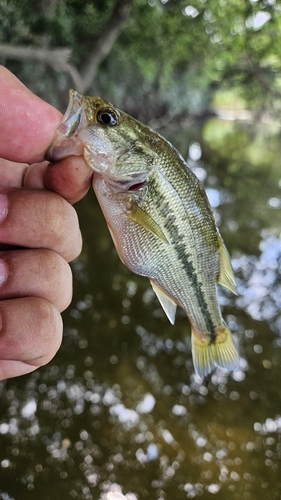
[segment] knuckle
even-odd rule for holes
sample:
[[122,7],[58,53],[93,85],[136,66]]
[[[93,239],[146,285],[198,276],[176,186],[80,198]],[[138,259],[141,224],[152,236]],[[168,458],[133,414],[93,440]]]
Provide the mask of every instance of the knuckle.
[[29,327],[32,337],[34,336],[33,347],[33,364],[40,366],[49,362],[54,356],[60,347],[62,339],[62,321],[61,316],[57,308],[47,300],[35,297],[29,299],[32,316],[32,321]]
[[40,269],[39,274],[45,278],[41,281],[45,283],[45,288],[44,293],[47,295],[50,302],[56,305],[56,306],[60,312],[66,309],[70,303],[72,299],[73,280],[71,268],[64,258],[52,250],[44,249],[40,253]]
[[74,208],[62,197],[56,193],[42,189],[20,189],[12,188],[7,191],[9,200],[9,207],[8,214],[0,228],[0,233],[1,237],[5,243],[28,248],[47,248],[53,250],[59,254],[69,262],[80,254],[82,246],[82,239],[79,226],[78,217]]
[[45,212],[47,214],[46,219],[47,240],[53,245],[55,249],[69,261],[78,256],[82,248],[82,241],[77,214],[74,208],[64,199],[60,196],[52,192],[52,203],[45,202],[49,205]]
[[54,356],[60,346],[62,338],[62,320],[58,310],[51,303],[44,299],[36,297],[25,297],[16,299],[0,301],[0,312],[2,324],[0,339],[0,359],[6,359],[18,360],[33,366],[40,366],[49,362]]

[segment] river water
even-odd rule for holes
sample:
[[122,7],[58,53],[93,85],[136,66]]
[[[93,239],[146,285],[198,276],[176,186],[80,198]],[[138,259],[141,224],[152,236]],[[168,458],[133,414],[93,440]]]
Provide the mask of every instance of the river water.
[[180,130],[168,129],[161,132],[174,142],[205,186],[221,231],[232,258],[238,287],[238,297],[220,288],[219,296],[223,314],[233,333],[241,354],[240,368],[230,374],[219,369],[203,381],[194,374],[191,360],[189,323],[182,312],[178,311],[175,327],[170,325],[150,288],[148,280],[134,275],[121,264],[114,248],[93,192],[77,205],[84,241],[83,254],[73,263],[74,281],[74,296],[72,304],[64,314],[65,331],[63,345],[53,361],[30,375],[0,383],[0,500],[50,500],[67,499],[94,500],[122,498],[121,491],[129,500],[181,500],[201,497],[205,500],[273,500],[281,498],[281,278],[280,274],[281,256],[281,161],[280,132],[276,126],[251,125],[212,119],[195,127],[184,123]]

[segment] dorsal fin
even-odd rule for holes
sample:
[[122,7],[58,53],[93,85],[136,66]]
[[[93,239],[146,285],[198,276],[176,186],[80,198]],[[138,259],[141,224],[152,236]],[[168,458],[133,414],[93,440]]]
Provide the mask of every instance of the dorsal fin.
[[219,240],[220,262],[220,273],[218,279],[218,283],[230,290],[232,293],[237,294],[236,289],[236,285],[235,278],[233,272],[229,255],[224,243],[220,235],[219,234],[218,242]]
[[150,280],[151,285],[153,289],[153,290],[157,296],[160,303],[163,309],[169,320],[174,325],[176,312],[177,304],[155,283],[151,278]]

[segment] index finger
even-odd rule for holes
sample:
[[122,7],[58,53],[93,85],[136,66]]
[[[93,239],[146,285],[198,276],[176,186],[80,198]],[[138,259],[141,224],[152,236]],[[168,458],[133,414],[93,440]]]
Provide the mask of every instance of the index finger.
[[54,136],[55,130],[61,121],[62,115],[59,111],[52,106],[35,95],[22,84],[12,73],[2,66],[0,66],[0,126],[1,132],[0,153],[0,157],[16,162],[36,163],[43,160],[45,152],[52,141]]

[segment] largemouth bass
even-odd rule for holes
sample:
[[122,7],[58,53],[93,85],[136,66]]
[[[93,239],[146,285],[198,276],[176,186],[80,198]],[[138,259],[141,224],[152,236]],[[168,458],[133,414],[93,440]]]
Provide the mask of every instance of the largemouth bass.
[[195,371],[201,377],[206,376],[216,367],[222,367],[232,371],[238,367],[239,357],[230,332],[222,317],[218,303],[216,287],[218,283],[235,293],[235,282],[228,253],[215,222],[212,211],[203,187],[181,156],[170,143],[153,130],[116,108],[100,97],[85,97],[71,89],[69,104],[61,124],[56,131],[56,137],[47,154],[48,159],[56,161],[70,155],[82,155],[94,172],[93,186],[117,251],[123,263],[131,270],[140,275],[147,276],[170,322],[174,324],[177,305],[184,310],[191,324],[192,352]]

